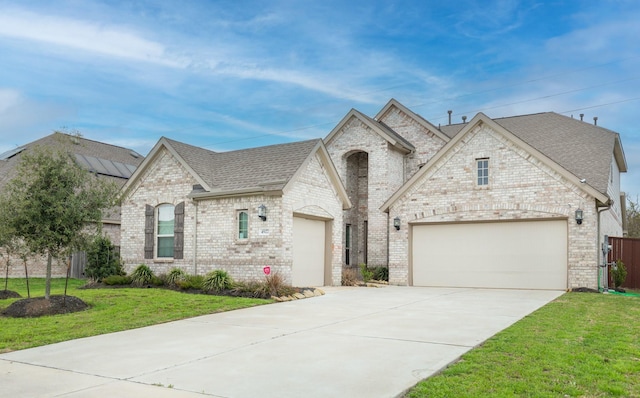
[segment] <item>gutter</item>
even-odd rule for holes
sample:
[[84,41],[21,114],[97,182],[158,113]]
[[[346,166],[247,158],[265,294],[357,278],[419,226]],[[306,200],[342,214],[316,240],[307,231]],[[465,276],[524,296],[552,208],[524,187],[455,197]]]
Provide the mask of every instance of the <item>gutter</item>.
[[197,275],[197,244],[198,240],[197,236],[198,226],[198,201],[194,200],[195,212],[194,221],[195,219],[194,228],[194,250],[193,259],[194,275]]
[[262,187],[254,187],[237,190],[220,191],[206,192],[192,192],[186,197],[193,199],[194,201],[207,199],[220,198],[225,198],[242,196],[257,195],[283,196],[283,189],[266,189]]

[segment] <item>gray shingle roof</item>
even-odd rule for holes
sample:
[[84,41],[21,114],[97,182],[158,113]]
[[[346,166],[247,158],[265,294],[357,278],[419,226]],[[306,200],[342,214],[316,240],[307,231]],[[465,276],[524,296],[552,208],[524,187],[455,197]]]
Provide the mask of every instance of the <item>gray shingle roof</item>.
[[[29,152],[29,149],[38,146],[43,146],[57,148],[67,145],[72,153],[104,159],[137,167],[141,164],[144,159],[142,155],[138,154],[130,149],[109,144],[80,137],[71,136],[63,133],[56,132],[30,143],[23,145],[26,149],[5,160],[0,160],[0,191],[17,173],[17,166],[22,155]],[[102,176],[100,177],[115,182],[120,188],[126,183],[127,179],[108,176]],[[110,210],[110,214],[104,218],[113,221],[118,221],[120,217],[118,208]],[[134,153],[137,157],[133,156]]]
[[322,140],[318,139],[225,152],[214,152],[165,138],[170,145],[183,159],[209,186],[212,193],[221,192],[225,193],[252,190],[281,190],[291,179],[311,153]]
[[[42,146],[59,148],[65,145],[69,145],[70,151],[75,154],[85,155],[135,166],[140,165],[145,158],[130,149],[109,144],[80,137],[71,136],[63,133],[57,132],[32,142],[24,145],[25,150],[6,160],[0,160],[0,190],[10,180],[16,175],[16,167],[21,157],[24,153],[28,153],[29,149],[36,146]],[[126,182],[125,178],[105,177],[121,186]],[[134,152],[138,157],[131,156]],[[67,141],[72,138],[74,141]]]
[[[606,195],[610,171],[610,165],[614,152],[614,146],[619,137],[618,133],[595,125],[552,112],[492,119],[498,124],[557,163],[580,179],[584,178],[588,184],[600,192]],[[452,139],[464,128],[466,124],[454,124],[440,127],[441,131]]]
[[544,113],[505,118],[494,119],[494,121],[521,139],[547,156],[577,177],[586,179],[586,183],[602,193],[606,194],[610,172],[610,167],[618,134],[610,130],[555,113]]

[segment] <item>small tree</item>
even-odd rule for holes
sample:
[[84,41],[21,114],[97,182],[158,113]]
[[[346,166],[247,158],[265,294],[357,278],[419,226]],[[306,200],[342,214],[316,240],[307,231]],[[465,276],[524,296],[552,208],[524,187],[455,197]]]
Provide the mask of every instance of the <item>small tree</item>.
[[640,238],[640,205],[637,198],[635,202],[628,198],[628,205],[626,211],[626,222],[627,226],[628,236],[634,238]]
[[625,265],[621,260],[617,260],[615,264],[611,269],[610,273],[611,272],[614,285],[614,288],[618,288],[622,286],[626,279],[627,275],[627,271]]
[[60,149],[34,147],[24,152],[17,168],[17,176],[7,184],[2,206],[3,212],[9,212],[11,216],[4,216],[18,238],[22,240],[32,253],[45,256],[47,260],[45,294],[45,299],[50,297],[51,268],[53,259],[60,259],[86,246],[87,242],[99,231],[103,211],[116,204],[117,186],[88,172],[77,165],[72,157],[67,143],[61,143]]
[[100,281],[104,278],[113,275],[125,275],[119,256],[116,252],[115,246],[111,242],[109,238],[105,236],[96,236],[95,238],[87,250],[87,264],[85,270],[85,274],[90,278],[97,281]]

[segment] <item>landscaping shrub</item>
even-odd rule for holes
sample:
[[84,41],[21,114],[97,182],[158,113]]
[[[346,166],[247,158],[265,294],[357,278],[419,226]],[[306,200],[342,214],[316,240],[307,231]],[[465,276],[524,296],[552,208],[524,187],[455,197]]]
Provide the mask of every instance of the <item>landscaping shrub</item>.
[[621,260],[617,260],[615,265],[611,269],[611,273],[615,289],[616,288],[620,288],[625,281],[627,276],[627,271],[625,265]]
[[358,283],[358,271],[354,268],[344,268],[342,271],[342,277],[341,282],[342,286],[356,286]]
[[154,275],[152,270],[145,264],[140,264],[134,271],[131,275],[132,281],[132,285],[139,287],[146,285],[152,284],[154,281]]
[[386,267],[376,267],[372,269],[372,279],[380,281],[388,281],[389,279],[389,269]]
[[265,293],[265,297],[276,296],[286,296],[295,293],[295,289],[290,286],[286,284],[283,278],[277,271],[271,274],[266,276],[265,281],[262,285]]
[[98,282],[111,275],[125,275],[119,255],[118,255],[114,246],[111,242],[109,238],[104,236],[97,236],[90,245],[87,250],[86,255],[87,263],[85,269],[85,275],[89,278]]
[[165,274],[164,280],[166,285],[174,287],[178,286],[178,282],[183,281],[188,277],[187,273],[183,270],[179,268],[176,267],[171,270],[166,276]]
[[373,275],[373,272],[366,266],[367,265],[363,263],[359,265],[360,271],[360,272],[364,282],[368,282],[372,279]]
[[231,292],[235,296],[247,297],[260,298],[265,298],[264,293],[265,291],[264,284],[254,281],[248,282],[236,282]]
[[132,279],[130,276],[124,275],[111,275],[102,279],[102,282],[107,285],[129,285],[132,283]]
[[202,290],[203,288],[204,280],[204,276],[200,275],[186,275],[185,279],[176,281],[176,286],[183,290],[191,290],[189,289]]
[[222,291],[227,290],[232,288],[234,283],[233,280],[226,271],[222,270],[215,270],[210,272],[205,276],[204,281],[202,286],[203,290],[210,291]]

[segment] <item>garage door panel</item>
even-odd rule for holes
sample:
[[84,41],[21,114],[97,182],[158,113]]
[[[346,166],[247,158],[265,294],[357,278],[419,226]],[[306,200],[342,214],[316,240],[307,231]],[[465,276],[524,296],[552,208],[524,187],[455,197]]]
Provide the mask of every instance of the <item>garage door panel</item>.
[[487,223],[445,224],[416,225],[412,227],[413,273],[413,284],[417,286],[446,286],[543,289],[565,289],[567,285],[567,229],[565,220]]
[[293,217],[293,254],[292,285],[297,287],[320,286],[324,286],[325,250],[325,221],[307,219],[299,217]]

